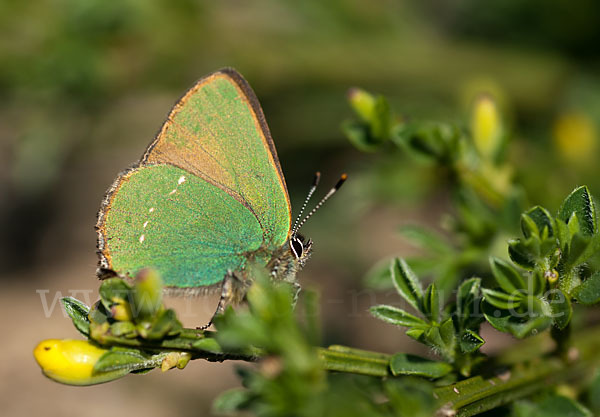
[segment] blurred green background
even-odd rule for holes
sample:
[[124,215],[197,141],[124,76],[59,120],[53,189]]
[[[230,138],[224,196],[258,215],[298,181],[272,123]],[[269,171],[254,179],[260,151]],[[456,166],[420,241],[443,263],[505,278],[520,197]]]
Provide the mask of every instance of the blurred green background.
[[[193,363],[185,372],[153,373],[144,377],[129,377],[108,385],[83,389],[59,386],[43,378],[29,353],[41,338],[76,337],[70,324],[56,308],[46,319],[40,290],[48,289],[46,301],[51,304],[57,291],[95,290],[95,214],[105,190],[119,171],[137,160],[160,126],[173,103],[198,78],[223,66],[233,66],[245,76],[259,96],[276,144],[294,207],[298,207],[317,169],[323,172],[323,189],[345,170],[351,178],[342,191],[303,230],[316,241],[314,258],[300,278],[322,289],[326,342],[348,343],[360,347],[393,351],[405,338],[367,316],[365,311],[377,295],[361,289],[360,279],[374,262],[386,256],[414,253],[396,234],[397,226],[410,221],[437,225],[449,199],[438,186],[446,180],[401,155],[363,155],[352,147],[340,132],[340,123],[351,115],[345,95],[355,85],[388,96],[393,108],[407,119],[437,119],[464,125],[474,96],[484,91],[496,97],[513,132],[509,154],[532,201],[553,208],[575,185],[586,182],[598,196],[600,180],[595,173],[600,123],[600,3],[593,0],[384,1],[380,0],[278,1],[123,0],[116,3],[98,0],[3,0],[0,4],[0,242],[2,319],[6,340],[2,345],[2,356],[13,359],[0,372],[0,408],[10,415],[104,414],[135,409],[148,415],[205,415],[216,393],[237,383],[230,365]],[[393,294],[378,294],[377,302],[394,302]],[[390,179],[382,184],[368,180],[376,174]]]

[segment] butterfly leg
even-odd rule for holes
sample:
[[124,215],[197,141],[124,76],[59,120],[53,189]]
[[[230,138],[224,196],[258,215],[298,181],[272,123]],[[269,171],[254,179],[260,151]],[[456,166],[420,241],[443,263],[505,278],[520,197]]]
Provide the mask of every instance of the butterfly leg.
[[218,315],[223,313],[227,305],[234,304],[238,304],[242,302],[246,293],[248,285],[244,279],[237,276],[233,271],[229,270],[225,276],[222,285],[220,298],[215,311],[212,317],[208,323],[197,328],[201,330],[205,330],[212,325],[214,318]]
[[295,307],[297,303],[299,296],[299,294],[301,290],[301,286],[299,282],[297,281],[293,281],[292,284],[294,293],[293,298],[293,307]]

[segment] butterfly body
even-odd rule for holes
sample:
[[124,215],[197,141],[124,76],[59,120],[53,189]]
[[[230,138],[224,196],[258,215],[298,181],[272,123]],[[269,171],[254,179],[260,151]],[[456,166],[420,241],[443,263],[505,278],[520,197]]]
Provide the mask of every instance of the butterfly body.
[[98,274],[100,278],[111,276],[133,277],[143,268],[153,268],[160,272],[168,292],[195,294],[221,290],[220,309],[224,304],[240,302],[252,280],[249,264],[266,267],[275,281],[296,282],[296,273],[303,267],[311,252],[312,243],[292,230],[289,197],[275,148],[258,101],[248,83],[233,69],[225,69],[209,75],[198,81],[174,106],[154,141],[149,145],[139,162],[119,175],[107,192],[100,208],[96,225],[99,261]]

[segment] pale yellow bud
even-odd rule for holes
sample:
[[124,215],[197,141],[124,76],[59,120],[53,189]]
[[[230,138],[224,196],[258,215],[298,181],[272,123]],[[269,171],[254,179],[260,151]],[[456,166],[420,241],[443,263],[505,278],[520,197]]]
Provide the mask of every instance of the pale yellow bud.
[[471,132],[475,147],[480,155],[484,158],[489,160],[493,159],[500,147],[502,139],[502,121],[495,101],[489,95],[482,95],[476,101],[473,110],[471,120]]

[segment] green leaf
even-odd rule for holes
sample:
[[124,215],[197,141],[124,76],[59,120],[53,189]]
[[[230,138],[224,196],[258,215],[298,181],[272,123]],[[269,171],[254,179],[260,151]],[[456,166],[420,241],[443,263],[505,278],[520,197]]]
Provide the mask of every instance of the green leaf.
[[596,234],[590,237],[579,233],[572,235],[568,253],[562,258],[566,258],[565,268],[570,268],[581,264],[585,262],[600,251],[600,234]]
[[572,295],[576,298],[579,303],[586,305],[592,305],[600,302],[600,271],[597,271],[589,277],[583,281],[583,283],[578,286],[572,291]]
[[378,305],[370,308],[370,313],[376,318],[395,325],[407,327],[420,327],[424,328],[430,326],[427,322],[396,307],[385,305]]
[[460,132],[455,126],[447,124],[431,122],[418,122],[418,121],[400,125],[393,132],[392,138],[396,143],[404,148],[413,155],[443,162],[447,162],[457,150],[457,146],[460,136]]
[[441,352],[444,350],[445,344],[441,336],[439,326],[431,326],[425,330],[424,337],[426,344]]
[[99,360],[94,365],[93,370],[93,374],[117,371],[122,371],[126,373],[137,370],[156,367],[160,365],[167,354],[166,352],[149,357],[141,353],[139,350],[113,347],[110,351],[101,356]]
[[473,352],[480,348],[485,342],[484,339],[475,332],[471,330],[465,330],[460,337],[459,345],[461,349],[462,353],[468,354]]
[[535,206],[524,213],[521,218],[521,226],[523,234],[528,239],[532,233],[531,225],[529,222],[529,218],[536,225],[537,233],[540,237],[544,229],[548,228],[548,236],[553,236],[554,232],[553,227],[554,220],[548,211],[544,208],[540,206]]
[[591,238],[588,236],[586,236],[579,232],[577,232],[572,236],[566,261],[567,268],[573,266],[578,265],[584,262],[589,257],[587,249],[591,242]]
[[569,299],[560,289],[557,288],[552,290],[552,292],[549,297],[548,303],[550,307],[553,322],[555,326],[562,330],[568,325],[571,319],[572,313],[572,308],[571,303]]
[[508,242],[508,250],[509,256],[513,262],[523,268],[530,270],[534,268],[536,264],[535,259],[537,254],[532,254],[531,242],[535,241],[531,237],[529,242],[518,239],[510,239]]
[[423,302],[423,309],[426,316],[430,318],[431,321],[435,322],[439,322],[439,309],[440,311],[439,302],[439,295],[433,282],[427,288],[424,295]]
[[504,310],[508,310],[517,309],[521,304],[522,300],[524,296],[520,293],[516,293],[512,295],[507,294],[503,292],[484,288],[482,290],[484,297],[484,301],[496,307]]
[[167,309],[159,312],[151,325],[149,329],[144,328],[145,332],[140,332],[142,337],[149,340],[158,340],[163,338],[168,335],[173,336],[179,333],[183,327],[181,323],[177,320],[175,311],[171,309]]
[[406,331],[405,334],[415,340],[419,342],[423,343],[423,338],[425,333],[425,329],[423,328],[418,328],[414,327]]
[[535,221],[525,213],[521,215],[521,227],[523,234],[525,238],[536,237],[540,237],[540,231]]
[[217,340],[211,337],[207,337],[194,341],[192,346],[196,349],[199,349],[213,353],[222,353],[223,351]]
[[526,284],[521,274],[517,271],[508,263],[498,258],[492,257],[490,259],[491,268],[495,279],[498,284],[506,293],[511,294],[518,292],[518,290],[526,289]]
[[476,317],[470,317],[475,313],[480,301],[480,290],[481,282],[480,278],[473,278],[463,281],[459,286],[457,294],[457,304],[456,311],[460,325],[463,329],[472,325],[477,325],[481,320],[478,313]]
[[597,230],[597,224],[595,207],[593,199],[586,186],[582,186],[575,189],[563,202],[558,212],[557,217],[567,223],[569,223],[573,213],[575,213],[580,224],[579,225],[583,234],[589,236],[593,235]]
[[390,265],[393,260],[389,259],[384,259],[379,261],[373,266],[368,270],[363,279],[364,285],[369,288],[378,289],[388,289],[392,288],[394,284],[390,278],[391,274]]
[[415,375],[435,379],[445,376],[452,371],[452,366],[446,362],[434,361],[417,356],[403,353],[396,353],[390,360],[390,370],[394,376],[403,375]]
[[448,359],[452,358],[454,355],[454,350],[456,342],[455,327],[452,318],[448,318],[440,324],[440,329],[439,331],[441,339],[443,343],[442,349],[443,349],[442,355]]
[[90,323],[102,324],[108,321],[109,314],[100,300],[99,299],[92,307],[89,312],[88,317]]
[[419,311],[422,311],[421,307],[422,303],[423,293],[421,282],[409,266],[404,259],[397,258],[391,262],[391,272],[392,280],[397,291],[412,307]]
[[559,242],[560,248],[564,253],[570,242],[571,237],[567,223],[561,219],[557,218],[555,221],[556,228],[558,240]]
[[487,321],[497,330],[511,334],[518,338],[523,338],[537,334],[549,327],[552,323],[552,319],[545,315],[539,313],[540,308],[536,304],[536,299],[530,296],[529,301],[532,305],[532,311],[518,314],[516,311],[510,311],[506,309],[499,309],[487,302],[482,302],[482,310]]
[[132,322],[128,321],[116,321],[110,325],[110,331],[113,336],[120,337],[130,337],[128,338],[136,337],[138,334],[136,329],[136,325]]
[[380,95],[376,97],[370,127],[371,125],[371,131],[373,136],[380,141],[384,141],[389,137],[391,124],[391,113],[389,105],[385,97]]
[[[534,270],[527,279],[530,281],[531,294],[536,295],[541,295],[545,291],[546,285],[546,279],[545,274],[538,269]],[[558,272],[550,270],[548,272],[553,274]]]
[[220,394],[214,401],[212,407],[213,412],[226,414],[241,410],[243,410],[245,406],[252,398],[251,392],[247,390],[238,388],[234,388]]
[[84,336],[89,337],[89,331],[90,322],[88,318],[88,315],[90,311],[89,307],[80,301],[72,297],[64,297],[60,299],[65,311],[72,320],[74,325],[78,331],[84,335]]
[[529,401],[517,401],[514,405],[514,413],[515,417],[528,417],[532,416],[555,417],[592,417],[592,413],[579,403],[569,398],[553,394],[549,394],[536,403]]
[[454,253],[453,248],[445,241],[443,237],[436,233],[423,227],[416,225],[404,225],[399,229],[402,235],[415,244],[422,248],[441,255],[448,255]]
[[381,142],[372,137],[369,125],[363,122],[352,120],[343,121],[341,128],[343,132],[352,144],[359,150],[365,152],[376,152],[381,146]]

